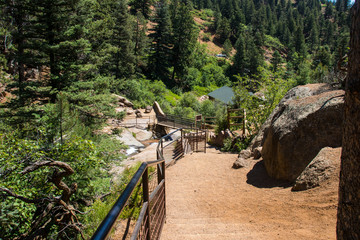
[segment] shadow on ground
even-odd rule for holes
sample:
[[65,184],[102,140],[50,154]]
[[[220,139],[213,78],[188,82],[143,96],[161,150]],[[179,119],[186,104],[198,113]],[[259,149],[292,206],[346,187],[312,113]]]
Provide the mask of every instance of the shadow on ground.
[[280,187],[287,188],[293,186],[290,182],[282,180],[277,180],[270,177],[267,173],[265,168],[264,161],[259,161],[254,165],[253,169],[251,169],[247,175],[247,183],[256,187],[261,188],[267,188]]

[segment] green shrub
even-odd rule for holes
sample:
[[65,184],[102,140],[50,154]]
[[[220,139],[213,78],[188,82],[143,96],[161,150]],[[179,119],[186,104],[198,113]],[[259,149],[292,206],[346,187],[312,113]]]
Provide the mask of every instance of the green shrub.
[[211,34],[209,33],[203,33],[202,36],[202,40],[205,42],[207,42],[211,40]]
[[199,103],[196,97],[193,93],[189,92],[188,92],[183,95],[183,96],[180,100],[178,106],[181,107],[185,108],[187,107],[193,109],[195,111],[199,111],[199,107],[200,107]]

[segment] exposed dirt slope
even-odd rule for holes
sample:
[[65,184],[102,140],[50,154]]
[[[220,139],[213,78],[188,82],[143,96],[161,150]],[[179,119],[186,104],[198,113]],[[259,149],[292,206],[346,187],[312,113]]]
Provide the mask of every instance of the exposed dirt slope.
[[337,202],[338,178],[331,179],[321,187],[302,192],[291,192],[290,188],[287,183],[271,180],[266,174],[262,161],[252,161],[250,167],[236,170],[231,168],[238,154],[221,154],[213,149],[209,149],[207,154],[201,153],[189,155],[179,161],[172,167],[168,168],[166,176],[167,206],[167,221],[164,227],[161,239],[181,240],[190,239],[290,239],[335,239],[336,214]]

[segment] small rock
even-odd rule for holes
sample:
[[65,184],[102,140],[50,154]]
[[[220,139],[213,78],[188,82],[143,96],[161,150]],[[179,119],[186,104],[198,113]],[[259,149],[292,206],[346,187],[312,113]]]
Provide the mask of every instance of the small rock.
[[146,106],[145,111],[145,113],[151,113],[152,109],[152,107],[150,106]]
[[136,109],[138,110],[135,110],[136,117],[138,118],[142,118],[142,112],[141,114],[140,110]]
[[249,159],[248,158],[252,157],[252,152],[249,150],[242,150],[239,155],[239,158]]
[[248,162],[246,161],[247,160],[241,157],[239,157],[233,164],[232,168],[237,169],[241,168],[246,167],[248,166]]
[[261,155],[262,147],[258,147],[253,150],[254,160],[257,160],[261,158]]
[[135,112],[133,110],[129,109],[126,110],[127,115],[131,115]]

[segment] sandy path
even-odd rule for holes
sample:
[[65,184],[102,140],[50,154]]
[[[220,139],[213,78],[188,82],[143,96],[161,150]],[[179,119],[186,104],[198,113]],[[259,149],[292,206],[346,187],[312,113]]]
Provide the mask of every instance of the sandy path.
[[317,188],[303,192],[292,192],[286,183],[275,181],[268,178],[261,161],[252,161],[251,167],[236,170],[231,167],[237,156],[236,154],[221,154],[213,149],[208,149],[208,153],[198,153],[187,156],[168,169],[166,174],[167,220],[162,233],[162,239],[180,240],[193,239],[289,239],[335,239],[336,214],[338,181],[334,179],[328,180],[321,188]]

